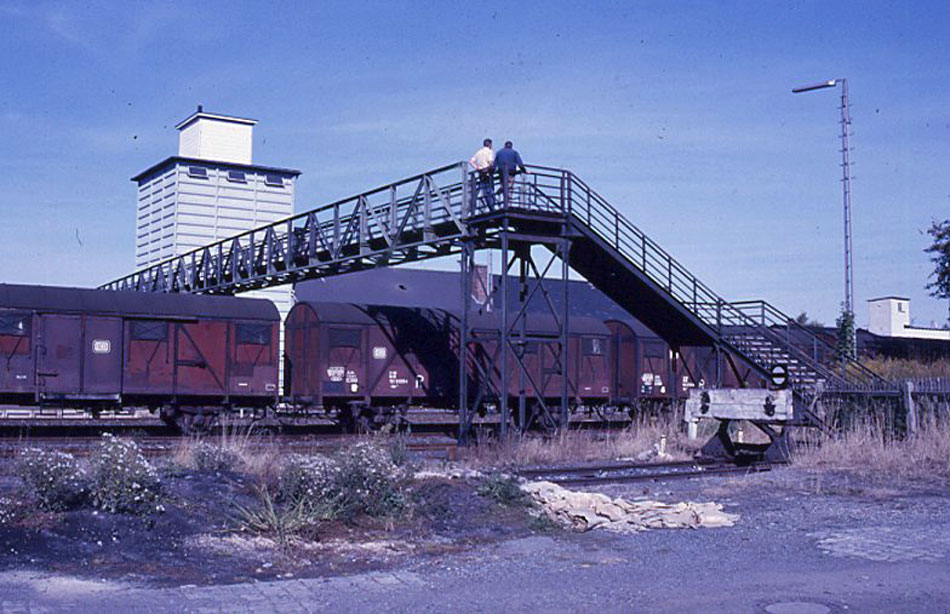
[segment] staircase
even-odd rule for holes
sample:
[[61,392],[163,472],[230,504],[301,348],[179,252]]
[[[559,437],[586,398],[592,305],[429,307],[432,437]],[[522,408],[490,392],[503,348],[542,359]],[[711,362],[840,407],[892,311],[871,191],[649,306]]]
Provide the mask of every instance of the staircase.
[[[678,331],[663,331],[664,320],[672,320],[677,330],[682,331],[690,322],[695,328],[694,333],[735,353],[765,376],[774,365],[782,365],[788,370],[791,386],[801,396],[813,395],[819,385],[825,391],[846,393],[893,392],[896,387],[848,356],[844,356],[826,341],[765,301],[728,302],[720,297],[623,216],[601,196],[569,171],[547,168],[533,168],[520,192],[508,205],[512,209],[555,210],[566,215],[583,248],[571,252],[571,265],[603,291],[662,336],[675,336]],[[652,317],[639,304],[656,305],[660,297],[679,317]],[[605,262],[612,262],[624,269],[604,275]],[[620,289],[611,287],[609,276],[625,279]],[[631,296],[630,283],[635,283],[639,296]],[[655,293],[654,300],[644,300],[643,293]],[[591,253],[592,249],[604,252],[603,257]]]

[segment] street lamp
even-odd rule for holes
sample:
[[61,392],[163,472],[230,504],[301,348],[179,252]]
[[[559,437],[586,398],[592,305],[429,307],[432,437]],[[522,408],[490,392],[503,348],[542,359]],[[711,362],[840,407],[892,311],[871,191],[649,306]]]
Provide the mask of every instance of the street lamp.
[[845,288],[845,309],[853,315],[854,311],[853,293],[852,248],[851,180],[850,167],[850,129],[851,121],[849,105],[847,79],[843,78],[831,80],[794,88],[792,93],[800,93],[829,88],[841,84],[841,100],[840,109],[842,169],[844,232]]

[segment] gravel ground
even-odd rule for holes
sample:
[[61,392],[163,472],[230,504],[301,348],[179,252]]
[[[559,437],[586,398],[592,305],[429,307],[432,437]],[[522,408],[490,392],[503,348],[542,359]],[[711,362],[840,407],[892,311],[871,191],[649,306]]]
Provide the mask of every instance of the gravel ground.
[[390,569],[343,576],[197,587],[143,588],[112,581],[96,582],[23,569],[0,573],[0,612],[96,611],[101,612],[248,612],[253,611],[314,612],[494,612],[498,611],[593,612],[766,612],[773,614],[823,612],[950,612],[950,486],[942,485],[912,492],[862,483],[846,476],[814,475],[790,468],[745,478],[715,478],[638,486],[615,485],[601,490],[613,496],[646,497],[668,501],[716,500],[741,517],[734,528],[654,531],[626,536],[595,531],[584,534],[553,532],[520,537],[438,556],[408,556]]

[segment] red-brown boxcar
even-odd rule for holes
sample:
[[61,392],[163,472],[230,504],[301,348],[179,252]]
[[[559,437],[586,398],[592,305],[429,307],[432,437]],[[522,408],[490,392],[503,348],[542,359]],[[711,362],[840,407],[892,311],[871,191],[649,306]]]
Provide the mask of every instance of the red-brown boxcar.
[[[288,314],[285,325],[285,393],[289,402],[298,405],[340,409],[354,404],[395,406],[417,402],[430,402],[432,397],[441,398],[449,392],[445,388],[453,364],[448,354],[449,314],[436,310],[362,306],[334,303],[299,302]],[[430,370],[436,374],[434,383],[430,377]]]
[[181,409],[190,415],[228,407],[267,407],[277,401],[279,314],[270,301],[228,297],[124,292],[84,289],[0,284],[0,395],[3,403],[66,406],[92,409],[121,406],[144,406],[154,409],[163,408],[170,419]]
[[[343,415],[353,417],[353,409],[405,407],[411,404],[446,408],[458,405],[458,365],[459,317],[454,313],[441,309],[300,302],[291,310],[286,321],[285,393],[289,402],[301,406],[318,406],[330,410],[347,410]],[[571,319],[566,363],[570,398],[573,405],[604,404],[610,402],[609,331],[598,319],[575,317]],[[533,314],[528,317],[527,336],[522,357],[527,375],[522,383],[514,350],[508,350],[509,396],[517,397],[523,384],[528,397],[560,398],[562,372],[554,335],[556,328],[553,319]],[[475,397],[480,385],[488,391],[482,400],[496,403],[500,384],[501,362],[493,359],[497,348],[497,317],[483,316],[472,320],[473,338],[469,345],[469,392]]]
[[[600,320],[574,315],[569,320],[566,359],[568,394],[569,403],[577,407],[612,403],[610,330]],[[527,397],[541,397],[550,402],[559,401],[562,388],[562,362],[559,356],[559,343],[556,338],[558,326],[554,318],[545,314],[532,313],[527,316],[525,326],[526,341],[523,348],[521,361],[514,349],[509,349],[507,360],[509,375],[509,397],[518,397],[523,386]],[[470,360],[481,367],[470,368],[471,373],[486,373],[494,358],[493,376],[489,389],[495,393],[492,400],[496,400],[500,384],[501,363],[497,354],[498,315],[481,315],[472,322],[474,339],[470,344]],[[515,347],[521,346],[515,337]],[[520,375],[524,364],[524,378]],[[514,334],[521,329],[516,325]]]
[[641,325],[640,330],[635,330],[631,323],[618,320],[609,320],[605,323],[611,334],[611,388],[615,404],[622,405],[632,405],[643,400],[665,400],[670,398],[672,394],[670,383],[672,375],[669,345]]

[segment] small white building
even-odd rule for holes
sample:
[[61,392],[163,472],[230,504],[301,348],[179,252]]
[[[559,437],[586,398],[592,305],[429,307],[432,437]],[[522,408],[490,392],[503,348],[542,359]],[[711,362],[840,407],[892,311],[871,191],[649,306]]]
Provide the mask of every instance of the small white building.
[[950,330],[942,329],[918,327],[911,325],[909,298],[894,296],[886,296],[868,300],[869,314],[869,332],[880,336],[939,340],[950,341]]
[[[253,164],[252,153],[254,119],[209,113],[200,107],[175,127],[179,130],[178,155],[169,157],[131,178],[138,186],[135,265],[138,270],[215,242],[293,215],[295,206],[295,186],[301,171]],[[242,296],[266,298],[274,302],[283,318],[293,305],[292,287],[287,287],[246,292]],[[283,349],[283,334],[281,334],[281,356]]]

